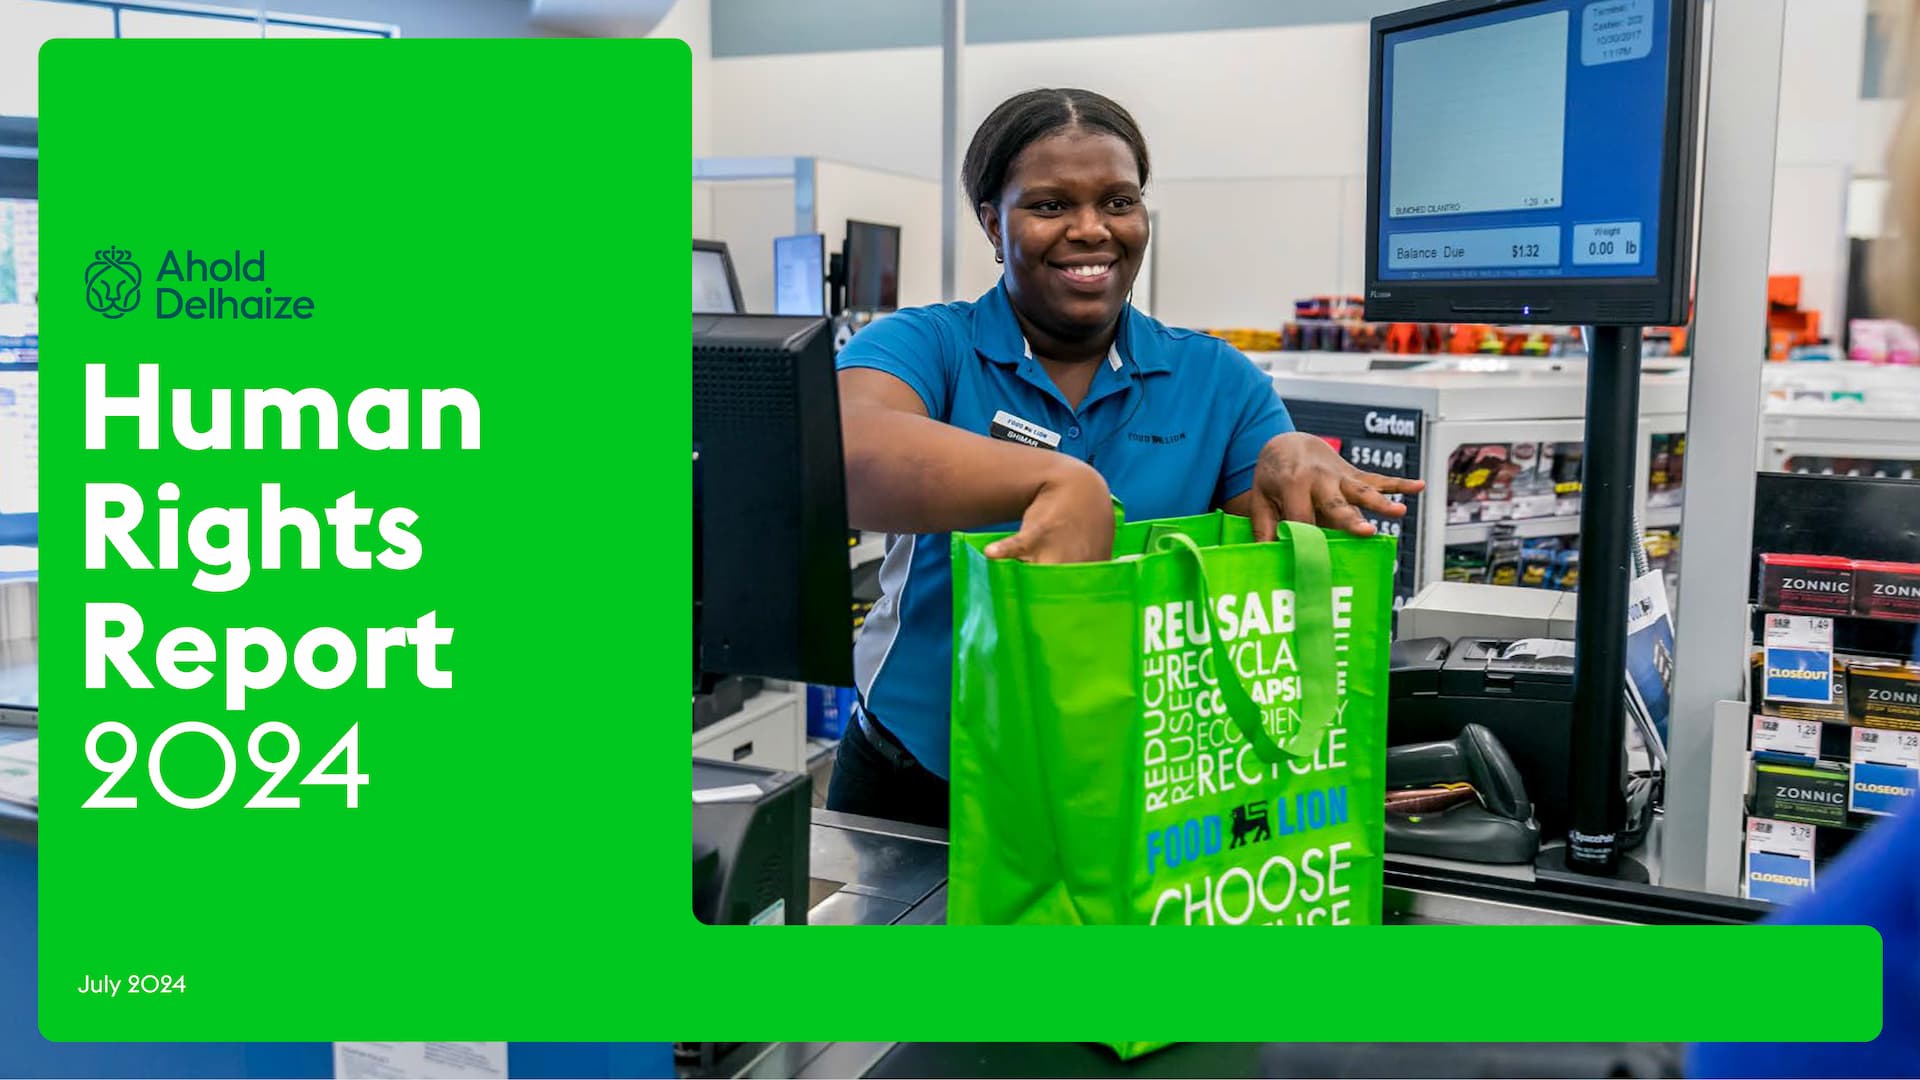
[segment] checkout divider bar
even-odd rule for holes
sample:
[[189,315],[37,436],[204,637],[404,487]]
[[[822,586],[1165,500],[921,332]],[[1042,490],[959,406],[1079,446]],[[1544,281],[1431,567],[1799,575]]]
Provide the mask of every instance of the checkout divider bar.
[[[1739,925],[1759,921],[1772,912],[1770,904],[1600,877],[1573,879],[1569,876],[1524,880],[1479,873],[1462,865],[1441,865],[1432,860],[1415,865],[1388,855],[1384,879],[1391,910],[1395,891],[1441,898],[1563,914],[1585,921],[1600,921],[1642,925]],[[1502,924],[1490,907],[1486,924]]]

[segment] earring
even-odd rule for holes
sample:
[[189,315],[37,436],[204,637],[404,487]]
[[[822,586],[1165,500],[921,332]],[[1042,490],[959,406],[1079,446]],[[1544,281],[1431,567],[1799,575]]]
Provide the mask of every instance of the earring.
[[995,263],[1004,263],[1004,254],[996,249],[994,256]]

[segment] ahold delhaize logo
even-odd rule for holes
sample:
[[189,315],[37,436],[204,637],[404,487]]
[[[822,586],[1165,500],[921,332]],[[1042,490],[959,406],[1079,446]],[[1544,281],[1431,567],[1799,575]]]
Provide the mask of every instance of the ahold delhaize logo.
[[[311,296],[284,292],[278,295],[268,283],[266,250],[260,249],[250,256],[238,248],[229,255],[203,256],[190,249],[167,249],[160,258],[153,279],[153,317],[160,320],[311,320],[316,302]],[[87,268],[87,303],[91,309],[112,320],[136,311],[143,298],[143,274],[128,250],[111,247],[96,251],[96,259]]]
[[140,300],[141,273],[139,267],[131,261],[131,252],[112,247],[95,251],[96,259],[86,270],[86,300],[91,309],[110,319],[118,318],[135,310]]

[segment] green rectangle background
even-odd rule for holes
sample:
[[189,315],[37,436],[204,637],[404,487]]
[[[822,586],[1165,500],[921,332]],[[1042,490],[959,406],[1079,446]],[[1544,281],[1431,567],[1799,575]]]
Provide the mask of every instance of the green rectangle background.
[[[651,975],[637,923],[660,891],[656,845],[686,837],[665,792],[686,786],[684,679],[689,668],[690,491],[685,238],[690,233],[688,51],[679,41],[128,42],[54,42],[43,51],[45,686],[42,993],[44,1030],[58,1038],[385,1038],[409,1031],[551,1031],[613,1025],[665,982]],[[155,488],[178,482],[182,523],[203,506],[259,507],[260,483],[281,482],[286,503],[319,512],[349,490],[363,507],[415,509],[424,558],[408,572],[340,569],[325,539],[324,569],[260,571],[233,593],[202,593],[180,572],[82,569],[83,483],[123,481],[145,493],[150,553]],[[192,387],[202,427],[212,389],[248,387],[326,387],[344,404],[365,387],[464,387],[481,403],[481,449],[425,451],[301,450],[136,451],[131,421],[114,421],[107,453],[84,450],[82,362],[107,363],[110,393],[133,394],[136,363],[160,364],[163,387]],[[386,690],[310,690],[291,677],[228,714],[219,677],[200,690],[82,690],[82,613],[86,601],[126,601],[143,613],[149,642],[173,625],[274,627],[290,640],[311,627],[408,626],[429,610],[457,632],[444,653],[453,688],[425,691],[398,665]],[[150,741],[171,722],[198,718],[228,730],[242,758],[234,791],[210,809],[183,811],[154,797],[142,762],[116,792],[142,796],[138,811],[79,809],[101,778],[83,756],[86,730],[112,718]],[[269,287],[315,298],[311,321],[157,320],[152,307],[162,253],[266,253]],[[285,786],[299,810],[243,809],[260,776],[245,759],[246,732],[269,719],[292,724],[306,744],[296,779],[355,721],[368,785],[352,811],[337,788]],[[129,249],[146,277],[140,311],[113,321],[87,310],[81,284],[95,248]],[[104,999],[75,994],[83,973],[185,975],[186,995]],[[212,743],[188,736],[167,751],[169,783],[195,795],[211,787]],[[553,998],[546,984],[607,987],[599,1007]]]
[[[1396,928],[1284,932],[1094,928],[702,928],[688,913],[689,432],[689,52],[675,41],[404,41],[384,42],[53,42],[42,52],[43,616],[41,1024],[55,1040],[907,1040],[1555,1040],[1780,1037],[1745,994],[1753,955],[1784,949],[1822,955],[1829,992],[1796,1012],[1796,1038],[1865,1039],[1880,1027],[1879,937],[1862,928]],[[82,364],[108,364],[111,393],[132,394],[137,363],[161,364],[163,386],[192,388],[203,424],[212,387],[325,387],[344,403],[364,387],[464,387],[482,404],[481,450],[196,452],[132,449],[130,421],[113,421],[108,451],[84,450]],[[83,485],[126,482],[149,500],[140,536],[154,550],[156,488],[178,483],[182,524],[204,506],[258,507],[261,483],[282,483],[286,502],[318,512],[351,490],[362,507],[415,509],[425,557],[414,570],[263,570],[229,594],[195,591],[188,570],[83,569]],[[83,689],[82,616],[86,602],[134,604],[151,642],[171,626],[270,626],[290,639],[311,627],[407,626],[429,610],[457,633],[443,654],[452,689],[422,690],[397,666],[389,689],[310,690],[291,678],[227,713],[219,679],[198,690]],[[241,748],[237,782],[224,801],[190,812],[158,800],[141,763],[114,792],[139,796],[138,810],[82,809],[102,777],[85,760],[85,733],[107,719],[125,722],[147,743],[178,720],[215,723]],[[151,313],[161,255],[266,251],[269,286],[315,299],[310,322],[159,320]],[[302,734],[301,774],[354,722],[361,727],[361,807],[345,809],[340,788],[285,786],[299,810],[244,809],[262,777],[244,758],[247,732],[276,719]],[[112,321],[89,311],[81,284],[95,250],[126,248],[146,273],[141,310]],[[167,750],[166,779],[187,795],[208,790],[218,769],[210,741],[187,735]],[[184,976],[184,995],[79,995],[83,977]],[[1451,988],[1408,1008],[1394,978],[1437,974]],[[1526,1005],[1496,1010],[1475,987]]]

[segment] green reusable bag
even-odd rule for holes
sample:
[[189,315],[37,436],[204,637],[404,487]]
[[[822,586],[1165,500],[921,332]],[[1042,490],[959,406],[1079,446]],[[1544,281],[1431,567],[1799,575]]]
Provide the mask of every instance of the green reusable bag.
[[[1149,924],[1368,925],[1380,922],[1384,810],[1385,707],[1395,544],[1389,537],[1362,538],[1284,522],[1276,542],[1254,543],[1249,520],[1219,513],[1118,525],[1114,560],[1095,564],[1039,565],[984,558],[995,535],[955,535],[949,922],[956,924]],[[1114,1043],[1123,1058],[1145,1052],[1159,1043]]]

